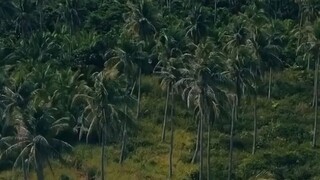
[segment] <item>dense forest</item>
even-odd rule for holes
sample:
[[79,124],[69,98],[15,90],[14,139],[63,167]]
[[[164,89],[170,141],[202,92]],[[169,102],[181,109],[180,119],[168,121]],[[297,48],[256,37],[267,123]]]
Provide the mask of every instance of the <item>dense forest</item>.
[[112,180],[173,179],[184,180],[240,179],[291,179],[295,180],[320,179],[320,161],[318,120],[320,44],[320,0],[118,0],[0,0],[0,179],[77,180],[108,179]]

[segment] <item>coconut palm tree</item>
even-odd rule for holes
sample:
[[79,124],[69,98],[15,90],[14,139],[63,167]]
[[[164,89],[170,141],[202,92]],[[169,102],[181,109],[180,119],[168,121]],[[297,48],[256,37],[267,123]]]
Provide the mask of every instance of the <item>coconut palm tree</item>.
[[131,11],[127,14],[126,23],[125,29],[132,35],[140,38],[146,42],[144,43],[148,43],[151,39],[153,35],[157,32],[158,21],[159,15],[156,8],[152,5],[151,1],[147,0],[141,0],[137,5],[130,2],[127,3],[127,4]]
[[[161,87],[166,89],[166,95],[165,110],[163,122],[161,139],[163,143],[165,140],[166,128],[166,124],[168,116],[168,108],[170,92],[170,85],[173,81],[177,81],[178,77],[174,77],[173,71],[178,72],[176,68],[182,68],[181,63],[181,57],[183,47],[184,39],[184,32],[179,29],[180,24],[175,25],[171,28],[166,29],[160,32],[159,40],[158,40],[154,50],[158,55],[158,60],[159,60],[154,69],[155,74],[160,76],[161,82]],[[180,62],[175,64],[175,61]]]
[[[186,100],[188,107],[190,107],[192,102],[199,113],[200,117],[199,124],[199,136],[195,154],[200,153],[200,166],[199,179],[203,179],[203,139],[204,123],[209,122],[210,114],[214,114],[216,118],[219,113],[218,107],[219,101],[217,97],[223,97],[223,91],[219,87],[220,82],[224,79],[222,75],[223,73],[218,71],[219,68],[217,68],[219,62],[214,60],[210,62],[210,58],[217,57],[212,54],[213,47],[211,45],[210,41],[209,43],[200,43],[197,48],[195,55],[187,55],[185,59],[188,59],[188,67],[182,75],[184,76],[178,81],[177,80],[176,86],[180,86],[184,87],[182,95],[183,99]],[[210,143],[206,144],[209,146],[207,154],[208,154],[207,172],[210,179]],[[208,138],[208,142],[210,142],[210,127],[208,127]]]
[[[131,11],[126,15],[126,23],[125,27],[126,33],[131,35],[143,41],[138,44],[145,44],[142,46],[137,46],[140,48],[138,51],[143,53],[143,46],[148,48],[150,44],[153,40],[153,36],[157,31],[158,21],[159,15],[156,8],[152,5],[151,1],[147,0],[142,0],[136,5],[130,2],[126,3]],[[141,89],[141,79],[142,69],[144,58],[137,58],[135,63],[137,64],[138,70],[137,76],[138,94],[138,99],[136,119],[138,120],[140,115]]]
[[94,81],[94,86],[92,87],[87,86],[83,91],[78,94],[74,96],[73,103],[71,104],[75,105],[78,103],[84,103],[86,107],[84,108],[83,115],[84,119],[88,122],[86,124],[88,128],[86,136],[86,142],[88,143],[90,135],[94,132],[98,133],[101,138],[101,178],[104,179],[105,177],[105,151],[107,139],[108,137],[116,139],[119,134],[115,133],[120,131],[121,121],[126,121],[127,124],[130,125],[129,121],[127,121],[131,119],[116,105],[119,103],[119,93],[117,89],[118,84],[114,81],[118,74],[111,73],[106,69],[102,71],[94,73],[92,77]]
[[16,130],[16,136],[11,136],[3,137],[0,141],[5,143],[9,145],[6,149],[1,155],[2,158],[6,157],[9,154],[16,152],[20,152],[16,158],[13,167],[17,167],[21,162],[27,164],[27,172],[31,164],[34,166],[38,180],[44,180],[45,178],[43,170],[45,165],[48,164],[51,169],[50,158],[57,158],[62,159],[61,154],[62,150],[68,150],[72,149],[72,146],[66,142],[54,137],[64,128],[69,124],[65,122],[66,118],[55,119],[52,115],[52,109],[49,107],[40,107],[36,105],[35,107],[29,107],[21,116],[17,116],[15,120],[17,121]]
[[318,110],[318,84],[319,58],[320,40],[320,21],[319,20],[315,21],[313,25],[309,25],[304,28],[302,32],[305,35],[301,44],[297,49],[297,53],[302,51],[307,55],[312,55],[314,58],[315,56],[314,81],[313,104],[314,106],[314,118],[313,137],[312,146],[316,148],[317,140],[317,130]]
[[30,0],[21,0],[18,6],[19,6],[19,11],[17,16],[15,20],[15,24],[16,32],[20,37],[20,35],[24,37],[32,32],[36,29],[36,25],[37,23],[34,14],[35,7],[34,7],[33,3],[30,2]]
[[203,37],[205,37],[205,36],[207,32],[207,21],[205,16],[203,12],[202,13],[202,8],[200,4],[196,4],[192,9],[192,10],[187,18],[187,22],[188,24],[186,28],[186,36],[191,38],[194,44],[198,44]]

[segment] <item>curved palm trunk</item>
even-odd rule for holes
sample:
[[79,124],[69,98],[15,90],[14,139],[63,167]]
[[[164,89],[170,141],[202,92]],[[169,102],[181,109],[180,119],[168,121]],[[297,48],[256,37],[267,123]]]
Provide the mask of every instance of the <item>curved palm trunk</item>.
[[210,161],[210,142],[211,138],[210,133],[211,129],[210,122],[210,115],[208,112],[207,119],[208,125],[207,129],[208,127],[207,142],[207,180],[208,180],[212,179],[210,177],[210,170],[211,166]]
[[269,77],[268,90],[268,99],[272,98],[271,97],[271,90],[272,76],[272,69],[270,66],[269,71]]
[[167,92],[165,106],[165,112],[163,121],[162,134],[162,142],[163,142],[165,141],[166,129],[167,113],[168,107],[169,96],[170,92],[170,88],[168,85],[167,90]]
[[254,120],[254,124],[253,137],[253,141],[252,154],[254,155],[256,151],[256,146],[257,130],[257,119],[256,104],[256,97],[254,97],[254,102],[253,106],[255,107],[253,107],[254,113],[253,111]]
[[316,143],[317,139],[316,137],[317,133],[317,127],[318,111],[318,78],[319,64],[320,54],[318,54],[318,55],[315,68],[314,86],[314,100],[315,108],[314,121],[313,138],[312,146],[315,147],[316,147]]
[[232,115],[231,119],[230,136],[230,140],[229,155],[229,159],[228,176],[228,180],[231,180],[232,176],[233,162],[233,144],[234,128],[234,122],[236,118],[236,104],[235,100],[233,100]]
[[200,126],[201,120],[199,120],[198,123],[197,138],[196,143],[196,147],[191,163],[194,164],[195,164],[199,151],[200,139],[200,132],[201,124]]
[[136,119],[139,120],[140,114],[140,108],[141,94],[141,67],[139,67],[138,83],[138,97],[137,108]]
[[171,87],[171,107],[170,124],[171,133],[170,144],[169,161],[169,179],[173,178],[172,177],[173,171],[173,151],[174,145],[173,147],[174,143],[174,132],[173,115],[173,110],[174,100],[173,87]]

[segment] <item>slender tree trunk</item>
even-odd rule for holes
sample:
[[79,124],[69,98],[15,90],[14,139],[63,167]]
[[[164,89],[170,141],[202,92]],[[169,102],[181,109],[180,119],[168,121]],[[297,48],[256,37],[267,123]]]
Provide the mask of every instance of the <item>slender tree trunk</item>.
[[268,91],[268,98],[270,101],[271,95],[271,90],[272,76],[272,69],[270,66],[269,71],[269,78]]
[[[101,136],[102,141],[101,154],[101,180],[105,180],[105,127],[103,127],[102,136],[101,134],[102,138]],[[104,124],[103,126],[105,126]]]
[[[199,180],[203,180],[203,125],[204,121],[203,123],[205,116],[204,118],[205,111],[204,113],[204,109],[200,108],[201,113],[200,128],[200,141],[199,145],[200,151],[200,165],[199,176]],[[202,94],[200,98],[200,102],[203,106],[203,98],[204,98]]]
[[301,34],[302,30],[302,15],[301,2],[297,3],[299,4],[298,7],[299,21],[299,35],[297,45],[297,49],[300,45],[301,40],[302,36],[302,32]]
[[103,111],[103,121],[104,121],[102,125],[103,126],[102,129],[101,138],[102,142],[101,153],[101,180],[105,180],[106,179],[105,170],[105,154],[106,138],[106,125],[107,127],[106,118],[106,113],[104,109]]
[[41,32],[43,32],[43,28],[42,19],[42,4],[41,7],[39,15],[39,20],[40,28]]
[[169,179],[173,178],[172,177],[173,171],[173,156],[174,140],[174,128],[173,115],[174,99],[173,88],[171,85],[171,107],[170,124],[171,133],[170,144],[169,161]]
[[229,155],[229,159],[228,176],[228,180],[231,180],[232,176],[233,162],[233,144],[234,128],[234,122],[236,114],[236,104],[235,99],[232,99],[232,104],[233,102],[232,107],[233,105],[232,110],[231,124],[230,131],[230,140]]
[[217,1],[219,0],[214,0],[214,7],[215,11],[214,18],[214,26],[216,26],[217,20]]
[[170,13],[171,11],[171,0],[167,0],[167,6]]
[[256,97],[254,97],[254,101],[253,104],[254,102],[253,107],[254,105],[253,110],[254,123],[253,136],[253,141],[252,154],[254,155],[256,151],[256,146],[257,130],[257,118],[256,105],[256,101],[257,101]]
[[314,122],[313,137],[313,141],[312,146],[315,147],[316,147],[316,143],[317,137],[316,139],[317,133],[317,127],[318,111],[318,79],[319,63],[320,59],[319,55],[320,55],[319,53],[318,55],[315,68],[314,86],[314,99],[315,107]]
[[35,171],[36,169],[37,180],[44,180],[44,177],[43,166],[42,162],[36,162],[36,167]]
[[23,172],[24,180],[28,180],[29,179],[28,176],[28,170],[27,169],[25,160],[24,159],[22,160]]
[[211,180],[210,175],[210,170],[211,166],[210,159],[210,139],[211,141],[210,133],[211,129],[210,120],[210,115],[208,112],[207,119],[208,125],[207,129],[208,127],[207,142],[207,180]]
[[141,96],[141,67],[139,67],[138,83],[138,101],[137,108],[136,119],[139,120],[140,114],[140,110]]
[[[119,163],[120,164],[122,165],[124,158],[126,144],[127,128],[127,119],[126,119],[123,126],[122,142],[122,144],[120,156]],[[127,104],[125,107],[125,115],[127,115]]]
[[170,92],[170,88],[168,85],[167,90],[167,92],[165,106],[165,112],[163,121],[162,136],[162,142],[163,142],[165,141],[166,129],[167,113],[168,108],[168,104]]
[[191,163],[194,164],[195,164],[198,154],[199,150],[200,142],[200,132],[201,124],[200,126],[201,120],[201,118],[198,122],[197,138],[196,143],[196,147]]
[[307,69],[309,72],[310,68],[310,56],[308,54],[307,65]]

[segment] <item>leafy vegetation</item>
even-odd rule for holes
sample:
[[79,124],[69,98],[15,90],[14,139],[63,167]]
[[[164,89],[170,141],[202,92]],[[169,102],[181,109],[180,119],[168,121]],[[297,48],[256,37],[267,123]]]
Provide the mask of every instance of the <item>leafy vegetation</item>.
[[318,113],[320,46],[320,6],[318,0],[277,1],[273,0],[201,0],[186,1],[180,0],[100,0],[0,0],[0,179],[59,179],[63,180],[78,179],[238,179],[320,179],[320,153],[318,147]]

